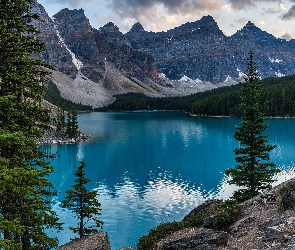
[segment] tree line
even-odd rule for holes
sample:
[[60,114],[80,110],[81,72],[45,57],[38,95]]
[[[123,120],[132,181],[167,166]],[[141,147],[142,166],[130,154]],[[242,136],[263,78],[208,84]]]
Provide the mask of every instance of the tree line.
[[[294,99],[295,89],[295,75],[278,78],[273,78],[265,79],[261,81],[261,87],[262,91],[261,96],[261,102],[265,104],[265,112],[266,116],[271,117],[295,117],[295,103]],[[209,116],[228,116],[239,117],[241,116],[241,112],[239,108],[241,101],[240,95],[241,83],[235,87],[237,88],[229,88],[226,92],[217,94],[213,94],[201,99],[197,100],[192,104],[190,112],[194,114]]]
[[[115,110],[113,111],[152,110],[175,110],[186,111],[194,114],[206,116],[224,116],[241,117],[241,112],[239,108],[241,101],[240,94],[241,84],[231,86],[218,88],[212,90],[181,97],[167,97],[159,98],[149,97],[140,93],[130,93],[116,96],[115,102],[105,107],[96,110],[100,111]],[[266,104],[265,111],[267,117],[291,117],[295,116],[295,102],[294,98],[295,90],[295,75],[278,78],[274,78],[262,79],[261,84],[262,92],[261,97],[261,101]]]

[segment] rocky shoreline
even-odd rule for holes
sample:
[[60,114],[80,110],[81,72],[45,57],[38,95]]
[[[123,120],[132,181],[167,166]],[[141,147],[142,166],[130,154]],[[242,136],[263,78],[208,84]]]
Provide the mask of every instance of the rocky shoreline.
[[76,138],[69,138],[66,134],[62,133],[58,133],[54,132],[48,133],[37,143],[40,145],[59,144],[72,144],[82,142],[84,142],[90,139],[91,137],[90,135],[86,135],[82,133],[79,130],[78,135]]

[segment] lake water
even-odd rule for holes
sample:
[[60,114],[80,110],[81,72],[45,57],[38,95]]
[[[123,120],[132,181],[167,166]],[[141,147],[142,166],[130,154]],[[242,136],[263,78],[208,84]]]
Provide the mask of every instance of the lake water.
[[[64,225],[65,230],[59,233],[49,232],[53,236],[57,236],[61,245],[66,243],[75,236],[68,230],[68,226],[77,226],[77,220],[69,210],[60,208],[60,201],[64,199],[65,190],[69,189],[74,183],[77,161],[84,160],[87,166],[85,175],[92,180],[87,188],[98,190],[98,199],[101,204],[102,212],[100,219],[104,222],[103,229],[109,234],[112,250],[125,246],[136,247],[137,239],[148,232],[152,228],[161,223],[176,220],[181,220],[183,216],[206,199],[214,197],[223,198],[229,198],[234,188],[226,183],[223,173],[226,168],[235,166],[234,155],[232,151],[238,144],[233,137],[235,126],[240,123],[240,119],[218,118],[207,118],[191,117],[184,113],[178,112],[106,112],[104,113],[82,113],[78,115],[79,129],[83,132],[92,136],[90,141],[72,145],[58,145],[42,146],[42,150],[52,153],[56,153],[57,157],[52,164],[55,168],[55,172],[50,178],[58,192],[54,207]],[[279,182],[294,176],[293,161],[295,154],[295,119],[272,119],[265,122],[271,125],[266,131],[269,136],[270,143],[278,146],[271,153],[271,160],[284,170],[278,177]]]

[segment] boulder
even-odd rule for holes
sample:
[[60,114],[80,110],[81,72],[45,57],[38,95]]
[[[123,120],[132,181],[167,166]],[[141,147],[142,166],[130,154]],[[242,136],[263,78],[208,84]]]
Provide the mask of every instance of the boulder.
[[203,203],[197,207],[192,210],[189,214],[185,216],[183,220],[185,221],[197,216],[199,216],[209,214],[215,211],[217,207],[218,204],[222,202],[222,200],[221,200],[211,199],[213,200],[208,200]]
[[216,249],[216,247],[220,246],[224,246],[228,243],[229,234],[225,232],[221,231],[215,231],[211,229],[207,229],[203,228],[200,231],[193,236],[187,237],[166,243],[162,246],[161,250],[181,250],[206,249]]
[[108,236],[106,232],[99,232],[97,233],[87,237],[75,239],[68,243],[64,245],[59,247],[58,250],[111,250]]

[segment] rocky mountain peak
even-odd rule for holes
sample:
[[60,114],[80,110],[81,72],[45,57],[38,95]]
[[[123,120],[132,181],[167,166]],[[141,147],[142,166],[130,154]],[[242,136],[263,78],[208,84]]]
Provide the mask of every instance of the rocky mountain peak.
[[123,34],[119,29],[113,22],[110,22],[103,26],[104,27],[99,28],[99,32],[104,38],[113,43],[115,43],[119,45],[127,45],[129,46],[130,44]]
[[241,39],[260,40],[270,40],[277,39],[271,34],[267,33],[267,32],[262,30],[253,23],[250,21],[248,21],[246,25],[240,30],[235,33],[232,37],[237,39]]
[[248,21],[246,25],[247,27],[251,27],[252,25],[252,27],[256,25],[252,22],[250,21]]
[[199,23],[203,23],[209,25],[215,24],[217,25],[216,21],[215,20],[211,15],[206,15],[208,16],[203,16],[199,21]]
[[78,9],[71,10],[67,8],[66,8],[64,9],[63,9],[56,14],[55,13],[54,18],[62,18],[70,16],[72,18],[80,18],[87,19],[85,15],[84,10],[82,9],[76,10]]
[[142,25],[138,22],[134,24],[130,30],[129,33],[131,33],[144,32],[145,30]]

